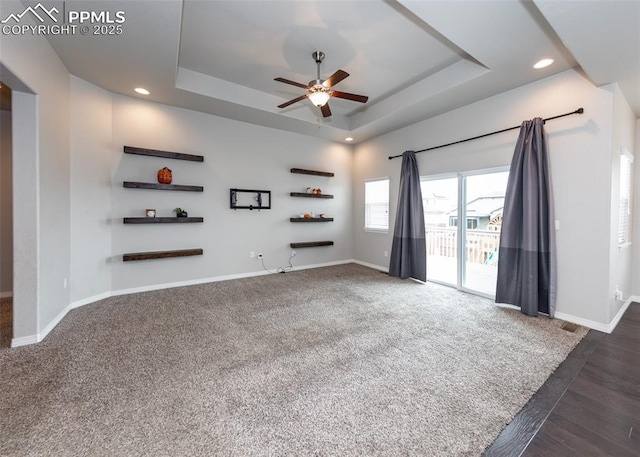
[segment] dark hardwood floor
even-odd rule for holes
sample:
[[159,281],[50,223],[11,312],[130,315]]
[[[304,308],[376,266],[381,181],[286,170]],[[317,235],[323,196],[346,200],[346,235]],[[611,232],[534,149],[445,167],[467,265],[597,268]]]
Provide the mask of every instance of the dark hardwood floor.
[[484,456],[515,456],[530,457],[587,456],[640,457],[640,304],[632,303],[616,328],[610,335],[591,330],[563,363],[489,448],[485,452]]

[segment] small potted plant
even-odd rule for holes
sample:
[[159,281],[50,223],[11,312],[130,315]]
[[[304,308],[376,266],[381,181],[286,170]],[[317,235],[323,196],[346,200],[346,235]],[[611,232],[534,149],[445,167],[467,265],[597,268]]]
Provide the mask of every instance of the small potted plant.
[[175,212],[177,217],[188,217],[188,215],[187,211],[179,207],[178,207],[174,209],[174,213]]

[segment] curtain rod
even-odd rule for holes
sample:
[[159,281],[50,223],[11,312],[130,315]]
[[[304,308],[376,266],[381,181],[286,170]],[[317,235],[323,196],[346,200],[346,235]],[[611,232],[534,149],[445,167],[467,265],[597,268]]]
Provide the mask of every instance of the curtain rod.
[[[415,151],[412,152],[418,153],[432,150],[449,146],[473,140],[516,129],[520,128],[521,125],[516,126],[500,130],[469,138],[457,141],[442,145],[437,146]],[[584,108],[579,108],[572,112],[567,113],[543,119],[544,122],[555,119],[575,114],[580,114],[584,113]],[[392,156],[388,156],[389,160],[395,158],[402,157],[402,154]]]

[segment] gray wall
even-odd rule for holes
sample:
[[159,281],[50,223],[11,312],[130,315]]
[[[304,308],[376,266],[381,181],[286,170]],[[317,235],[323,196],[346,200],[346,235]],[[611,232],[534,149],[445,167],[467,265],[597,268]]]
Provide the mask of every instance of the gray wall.
[[89,301],[111,292],[111,227],[110,223],[112,215],[111,198],[112,171],[117,155],[113,150],[112,137],[112,123],[111,94],[78,78],[71,76],[71,194],[70,198],[71,216],[71,244],[70,299],[72,303]]
[[[355,147],[354,163],[355,255],[357,259],[383,267],[388,267],[388,259],[383,256],[384,250],[390,250],[392,234],[377,234],[364,232],[363,183],[365,179],[387,176],[391,178],[391,220],[394,221],[401,159],[388,160],[387,156],[399,154],[408,149],[422,149],[512,126],[534,116],[547,117],[571,111],[583,106],[586,113],[552,121],[546,124],[551,153],[551,165],[557,217],[561,224],[557,235],[559,271],[557,311],[559,315],[571,316],[582,322],[605,328],[610,321],[611,303],[609,267],[612,261],[610,252],[611,228],[611,179],[613,156],[613,121],[614,87],[597,88],[575,71],[568,71],[481,101],[374,139]],[[518,133],[516,129],[510,132],[417,155],[422,175],[474,170],[509,165]],[[625,268],[629,269],[630,259],[624,258]]]
[[635,158],[633,175],[635,192],[634,193],[634,215],[632,233],[632,250],[633,256],[632,283],[633,296],[635,296],[636,300],[640,300],[640,119],[636,121],[636,146],[634,150],[634,154]]
[[[263,272],[261,262],[249,257],[250,251],[263,254],[266,267],[272,270],[286,265],[291,251],[289,242],[323,240],[334,240],[335,246],[298,249],[294,266],[314,265],[353,259],[351,190],[352,148],[323,140],[238,122],[210,115],[121,96],[113,96],[113,151],[116,163],[112,179],[112,216],[110,220],[112,235],[112,290],[119,291],[155,285]],[[204,216],[204,224],[141,226],[122,225],[122,217],[143,216],[145,208],[155,208],[160,216],[172,216],[174,207],[184,207],[192,216]],[[204,193],[123,189],[122,180],[155,182],[157,170],[165,166],[172,168],[174,184],[204,185]],[[233,210],[229,208],[229,188],[262,189],[272,191],[272,209],[263,211]],[[177,259],[122,263],[122,253],[203,247],[204,256]],[[121,153],[124,145],[204,155],[204,163],[136,156]],[[334,222],[305,224],[289,222],[289,218],[303,211],[323,212],[335,218]],[[289,192],[302,192],[307,186],[319,187],[335,199],[290,198]],[[288,171],[294,167],[335,172],[331,178],[292,174]]]
[[[70,171],[69,74],[44,37],[26,35],[16,36],[8,35],[1,38],[2,64],[36,97],[23,92],[13,95],[14,187],[20,189],[20,209],[14,203],[14,227],[20,227],[20,235],[14,230],[14,317],[14,340],[25,338],[24,342],[33,342],[34,335],[45,333],[63,313],[69,302],[69,289],[64,284],[70,273]],[[3,11],[19,10],[24,7],[20,2],[3,1]],[[22,21],[33,23],[26,15]],[[11,88],[16,90],[16,86],[10,83]]]
[[12,213],[12,139],[11,130],[12,128],[10,111],[0,111],[0,297],[9,296],[13,290],[13,244],[12,225],[13,220]]
[[[271,270],[287,265],[291,241],[334,240],[334,247],[298,249],[293,264],[300,267],[353,259],[352,238],[351,147],[128,97],[114,95],[75,77],[71,77],[71,302],[76,306],[108,294],[232,276],[240,276],[264,272],[261,263],[249,257],[250,251],[263,254],[266,267]],[[123,189],[122,180],[156,182],[156,171],[166,165],[173,170],[174,183],[203,185],[204,193],[192,193]],[[186,208],[192,216],[204,216],[204,224],[170,225],[123,225],[122,217],[143,216],[145,208],[155,208],[160,216],[174,216],[172,209],[179,206]],[[229,209],[229,191],[231,187],[272,190],[272,210],[253,211]],[[123,263],[122,253],[178,249],[202,246],[206,254],[201,257]],[[205,163],[200,163],[123,154],[124,145],[204,155]],[[288,219],[304,211],[322,212],[334,217],[335,222],[315,224],[293,224]],[[321,188],[336,198],[324,200],[289,197],[290,192],[301,191],[308,186]],[[295,175],[288,171],[293,167],[333,171],[335,176],[330,178]]]
[[[616,84],[608,87],[612,91],[614,103],[613,108],[613,127],[611,147],[611,187],[610,226],[611,234],[610,241],[609,292],[608,297],[609,307],[608,322],[612,321],[621,309],[627,299],[633,295],[632,288],[633,245],[622,248],[618,246],[617,237],[619,222],[620,166],[620,155],[623,148],[633,154],[636,138],[636,118],[631,108]],[[622,291],[623,300],[615,300],[615,294],[616,288]]]

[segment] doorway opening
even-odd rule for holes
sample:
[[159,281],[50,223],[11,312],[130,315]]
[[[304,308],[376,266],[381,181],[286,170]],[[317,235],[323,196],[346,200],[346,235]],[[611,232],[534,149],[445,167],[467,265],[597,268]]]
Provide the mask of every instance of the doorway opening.
[[494,299],[497,277],[498,251],[505,191],[508,178],[508,167],[501,168],[445,175],[423,177],[421,182],[426,230],[427,280],[453,286],[459,289]]
[[13,204],[12,139],[12,123],[11,90],[8,85],[0,80],[0,347],[10,347],[12,338],[13,308]]

